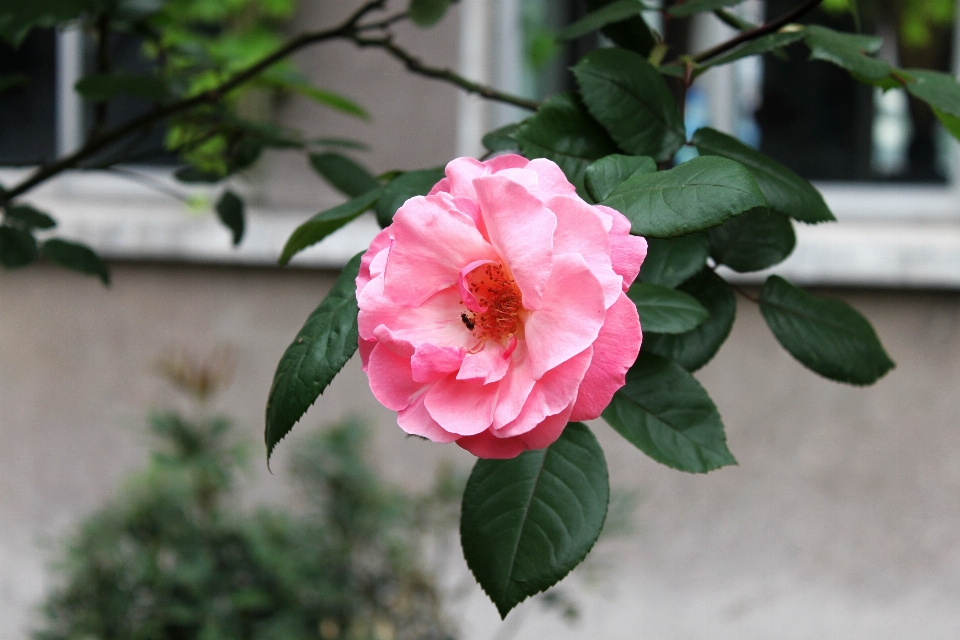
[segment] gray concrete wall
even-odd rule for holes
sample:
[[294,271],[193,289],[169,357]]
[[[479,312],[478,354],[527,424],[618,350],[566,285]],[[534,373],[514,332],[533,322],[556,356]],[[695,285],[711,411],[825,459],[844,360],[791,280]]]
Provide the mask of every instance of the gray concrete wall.
[[[633,534],[599,546],[591,571],[574,573],[567,586],[585,613],[577,625],[565,625],[533,603],[508,618],[519,638],[782,639],[949,639],[960,637],[960,393],[960,294],[875,291],[834,291],[869,316],[899,367],[873,388],[859,389],[827,382],[806,371],[778,348],[753,304],[742,301],[730,342],[698,376],[719,405],[739,466],[702,476],[684,475],[653,463],[601,423],[594,425],[610,462],[613,484],[638,495]],[[148,408],[170,406],[176,394],[151,371],[157,357],[172,345],[204,350],[216,344],[232,344],[237,358],[236,380],[216,404],[237,418],[241,437],[260,443],[264,400],[279,356],[333,280],[326,272],[117,264],[110,291],[89,280],[43,266],[0,276],[0,621],[0,639],[17,640],[48,580],[43,567],[70,526],[113,494],[124,475],[144,463],[149,444],[143,420]],[[446,457],[467,468],[472,459],[453,445],[433,445],[404,438],[389,413],[375,403],[354,360],[289,439],[280,445],[275,475],[268,475],[257,457],[247,488],[250,500],[283,499],[287,494],[284,455],[303,434],[349,413],[367,417],[376,427],[376,459],[389,477],[417,487],[428,483],[436,460]],[[500,626],[492,606],[475,590],[450,606],[467,639],[492,639]],[[454,562],[445,579],[452,585],[465,578],[453,545]]]

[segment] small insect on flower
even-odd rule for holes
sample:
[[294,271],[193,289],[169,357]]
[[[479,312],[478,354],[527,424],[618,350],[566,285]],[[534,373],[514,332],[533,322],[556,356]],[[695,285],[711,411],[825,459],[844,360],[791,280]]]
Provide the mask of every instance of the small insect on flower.
[[473,320],[465,313],[461,313],[461,319],[464,325],[472,332],[475,328],[475,324]]

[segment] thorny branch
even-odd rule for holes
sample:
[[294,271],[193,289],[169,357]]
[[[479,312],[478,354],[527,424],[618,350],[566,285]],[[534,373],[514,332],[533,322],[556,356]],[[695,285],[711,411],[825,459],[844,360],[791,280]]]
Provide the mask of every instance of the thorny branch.
[[350,40],[362,47],[375,47],[383,49],[402,61],[411,72],[450,83],[466,91],[477,94],[485,98],[535,110],[539,103],[501,92],[482,84],[471,81],[447,69],[434,68],[426,65],[393,42],[391,34],[376,38],[367,38],[361,34],[374,30],[384,31],[394,24],[407,18],[406,13],[396,14],[378,22],[361,24],[361,20],[372,12],[383,9],[389,0],[371,0],[359,8],[340,25],[326,30],[304,33],[294,37],[276,51],[232,76],[214,88],[173,102],[159,105],[152,110],[109,130],[98,132],[76,151],[38,168],[20,183],[0,194],[0,205],[5,205],[49,179],[67,170],[79,167],[81,163],[114,144],[144,128],[164,120],[169,117],[204,104],[214,103],[233,90],[251,80],[270,67],[302,49],[315,44],[337,39]]

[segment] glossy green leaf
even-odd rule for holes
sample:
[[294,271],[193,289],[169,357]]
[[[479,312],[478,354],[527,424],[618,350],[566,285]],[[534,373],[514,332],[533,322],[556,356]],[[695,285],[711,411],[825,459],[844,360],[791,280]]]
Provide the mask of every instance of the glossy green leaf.
[[483,147],[492,152],[515,151],[519,151],[519,146],[513,135],[519,127],[519,123],[512,123],[489,132],[483,136],[482,141]]
[[279,362],[269,394],[266,409],[265,439],[268,460],[278,442],[285,437],[352,356],[358,347],[356,280],[362,254],[353,257],[344,267],[330,292],[310,316]]
[[5,215],[8,220],[14,221],[23,227],[43,230],[54,228],[57,223],[51,216],[28,205],[15,205],[8,207],[5,211]]
[[927,103],[937,111],[955,118],[960,118],[960,83],[951,75],[939,72],[926,70],[910,69],[905,72],[911,80],[906,86],[907,90],[915,97]]
[[595,160],[617,152],[616,145],[600,125],[592,118],[583,105],[574,94],[564,93],[552,97],[543,104],[534,116],[522,123],[515,133],[522,154],[529,159],[544,157],[556,162],[581,194],[585,194],[584,174],[588,166]]
[[461,541],[465,559],[478,582],[496,606],[502,618],[523,600],[556,584],[584,559],[601,532],[609,500],[609,484],[605,458],[596,438],[583,423],[569,423],[557,441],[545,449],[527,451],[512,460],[481,459],[476,463],[464,491],[460,527]]
[[653,173],[657,169],[655,161],[651,158],[646,156],[628,156],[615,154],[600,159],[589,166],[585,173],[585,187],[590,196],[597,202],[604,200],[615,188],[632,175],[636,173]]
[[789,31],[772,33],[750,41],[720,56],[707,61],[708,66],[717,66],[727,64],[748,57],[768,53],[790,45],[802,39],[804,35],[803,28]]
[[636,305],[640,318],[642,331],[666,334],[679,334],[693,330],[709,317],[707,310],[693,297],[683,292],[659,285],[639,281],[633,283],[628,292],[628,296]]
[[674,237],[688,234],[721,224],[732,217],[749,211],[767,208],[767,202],[750,172],[742,165],[734,161],[714,156],[700,156],[671,169],[650,174],[635,174],[620,185],[603,203],[621,212],[630,220],[633,233],[644,236],[663,237]]
[[605,128],[620,147],[632,155],[650,156],[659,162],[669,161],[686,141],[683,121],[672,93],[660,73],[645,58],[634,52],[619,48],[602,48],[587,54],[573,69],[585,103],[591,115]]
[[672,361],[642,352],[627,374],[626,385],[615,393],[613,399],[602,415],[607,422],[630,442],[656,461],[678,470],[694,473],[705,473],[737,462],[727,447],[723,424],[716,407],[707,393],[691,374]]
[[137,75],[124,72],[114,72],[107,74],[95,74],[86,76],[76,83],[75,88],[85,99],[92,101],[107,101],[121,94],[152,101],[160,101],[168,96],[168,89],[164,79],[157,76]]
[[451,4],[451,0],[410,0],[408,8],[408,13],[411,20],[420,27],[428,27],[434,25],[442,19]]
[[674,335],[649,333],[645,331],[641,348],[643,352],[656,354],[672,360],[689,371],[695,371],[702,367],[714,357],[730,333],[735,318],[736,302],[731,286],[707,267],[697,275],[680,285],[678,289],[696,298],[711,316],[691,332]]
[[856,385],[871,385],[896,366],[886,353],[870,323],[858,312],[842,301],[818,297],[808,293],[777,276],[772,276],[767,279],[760,296],[760,309],[768,325],[781,345],[802,364],[826,378]]
[[645,4],[637,0],[616,0],[589,13],[584,17],[565,28],[557,35],[557,39],[562,41],[576,39],[607,26],[616,23],[639,16],[641,12],[648,8]]
[[708,230],[711,257],[719,264],[725,265],[737,272],[743,273],[763,270],[781,262],[788,257],[795,247],[796,239],[792,224],[787,217],[779,213],[767,211],[757,211],[744,214],[728,221],[722,225]]
[[306,82],[299,82],[286,86],[290,89],[306,97],[315,102],[346,114],[354,116],[364,120],[369,120],[370,116],[366,109],[354,101],[340,94],[316,87]]
[[245,225],[244,201],[231,190],[227,190],[221,196],[216,204],[215,208],[219,219],[232,233],[232,242],[235,247],[240,243],[244,235]]
[[672,16],[678,18],[689,17],[696,13],[709,11],[739,4],[744,0],[682,0],[671,5],[667,12]]
[[373,207],[383,192],[383,187],[378,187],[345,203],[324,211],[314,216],[299,226],[291,235],[284,247],[278,260],[279,265],[286,265],[292,257],[301,251],[321,241],[332,233],[358,217],[366,211]]
[[690,235],[667,239],[648,238],[648,250],[640,271],[639,278],[644,281],[672,288],[684,282],[703,269],[709,253],[708,239],[702,232]]
[[426,196],[432,189],[434,185],[444,177],[444,170],[440,168],[434,168],[403,173],[389,182],[383,190],[383,193],[376,204],[375,210],[378,222],[384,228],[390,225],[397,210],[409,199],[416,196]]
[[46,259],[68,269],[97,277],[106,285],[110,285],[110,275],[107,267],[95,251],[83,244],[76,243],[54,238],[43,242],[41,248],[41,254]]
[[9,270],[25,266],[36,260],[38,256],[38,249],[36,241],[32,234],[26,230],[0,225],[0,264]]
[[880,48],[880,39],[875,37],[841,32],[817,25],[811,25],[805,28],[804,40],[809,48],[811,59],[826,61],[836,65],[865,80],[878,80],[888,77],[893,70],[885,61],[870,57],[865,53],[875,53]]
[[349,197],[354,198],[359,196],[379,187],[380,183],[366,168],[350,158],[335,152],[327,152],[318,154],[310,154],[309,159],[312,167],[332,186]]
[[26,85],[29,81],[28,75],[20,74],[0,75],[0,94],[14,87]]
[[[634,16],[602,27],[602,33],[616,45],[636,52],[645,57],[649,55],[654,46],[658,43],[659,38],[653,32],[642,16]],[[587,10],[596,11],[619,0],[586,0]]]
[[820,192],[807,181],[783,165],[757,150],[752,148],[733,137],[710,128],[702,128],[695,133],[692,140],[701,156],[713,155],[735,160],[749,169],[766,199],[771,210],[806,223],[817,223],[836,219],[826,204]]

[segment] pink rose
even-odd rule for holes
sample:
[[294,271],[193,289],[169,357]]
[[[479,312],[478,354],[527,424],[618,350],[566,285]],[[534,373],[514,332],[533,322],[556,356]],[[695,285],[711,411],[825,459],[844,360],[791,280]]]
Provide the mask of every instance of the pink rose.
[[438,442],[453,442],[481,458],[511,458],[528,449],[544,448],[556,440],[568,422],[599,418],[639,353],[642,332],[636,307],[624,293],[635,279],[646,254],[646,240],[630,235],[630,223],[616,210],[583,202],[555,162],[507,154],[484,162],[462,157],[447,164],[446,175],[426,197],[412,197],[397,211],[392,224],[378,234],[363,257],[357,281],[361,359],[374,395],[385,407],[399,412],[398,425],[406,432]]

